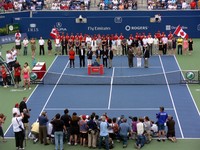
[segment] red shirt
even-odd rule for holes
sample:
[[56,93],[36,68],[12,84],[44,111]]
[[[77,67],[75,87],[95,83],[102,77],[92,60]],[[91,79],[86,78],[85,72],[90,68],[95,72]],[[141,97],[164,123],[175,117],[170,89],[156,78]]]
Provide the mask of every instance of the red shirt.
[[7,73],[5,69],[3,67],[1,71],[2,75],[2,78],[6,78],[7,77]]
[[72,50],[70,50],[69,53],[69,59],[75,59],[75,52]]
[[190,4],[190,8],[192,9],[196,9],[196,2],[194,1],[193,0]]
[[20,76],[21,74],[21,67],[18,67],[14,69],[14,76]]

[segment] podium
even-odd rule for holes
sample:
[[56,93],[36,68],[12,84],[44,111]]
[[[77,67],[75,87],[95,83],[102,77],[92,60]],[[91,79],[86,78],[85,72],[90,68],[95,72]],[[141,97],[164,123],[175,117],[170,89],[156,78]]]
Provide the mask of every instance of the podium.
[[103,75],[104,73],[104,69],[103,65],[98,66],[94,66],[88,65],[88,75]]
[[32,72],[36,73],[38,78],[36,79],[42,79],[44,75],[46,72],[46,63],[44,62],[37,62],[35,66],[32,68]]

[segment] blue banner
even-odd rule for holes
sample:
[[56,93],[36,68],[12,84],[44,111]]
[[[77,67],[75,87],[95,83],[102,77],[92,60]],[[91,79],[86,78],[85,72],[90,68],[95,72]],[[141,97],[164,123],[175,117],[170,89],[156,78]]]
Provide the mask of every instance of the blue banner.
[[135,32],[148,34],[149,33],[154,34],[159,30],[167,34],[171,31],[173,33],[179,24],[185,32],[190,36],[188,37],[196,38],[200,38],[200,16],[177,16],[179,15],[173,16],[161,16],[161,22],[154,22],[154,16],[140,16],[136,15],[128,16],[116,16],[89,16],[88,17],[84,16],[87,20],[87,23],[76,23],[77,17],[64,17],[56,18],[52,17],[22,18],[15,18],[12,22],[20,24],[20,30],[25,33],[30,37],[38,38],[41,36],[44,38],[50,38],[49,33],[50,35],[51,29],[55,26],[60,32],[69,33],[69,34],[74,33],[72,34],[80,33],[93,35],[96,34],[113,34],[117,33],[118,34],[123,33],[127,38],[131,34],[135,35]]
[[[12,35],[0,36],[0,45],[11,43],[15,42],[15,35],[14,34]],[[25,39],[23,38],[28,36],[27,35],[26,33],[22,33],[21,35],[21,39]]]

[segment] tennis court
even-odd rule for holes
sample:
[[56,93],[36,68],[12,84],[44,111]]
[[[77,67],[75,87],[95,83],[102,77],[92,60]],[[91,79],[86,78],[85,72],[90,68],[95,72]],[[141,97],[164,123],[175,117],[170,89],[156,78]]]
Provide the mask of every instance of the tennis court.
[[[99,116],[106,112],[111,117],[118,117],[123,114],[125,117],[132,116],[148,116],[152,120],[156,120],[156,115],[159,111],[159,106],[164,106],[166,112],[174,117],[176,124],[176,136],[179,138],[200,138],[200,133],[195,131],[200,131],[200,121],[199,112],[188,88],[186,84],[180,84],[180,80],[183,78],[181,74],[179,66],[174,56],[151,56],[149,63],[149,68],[128,68],[127,57],[119,56],[121,57],[115,57],[113,61],[113,68],[109,69],[105,68],[105,72],[103,76],[87,76],[87,68],[79,68],[79,61],[76,57],[76,68],[69,68],[68,56],[57,56],[48,71],[48,72],[44,78],[44,84],[38,85],[29,98],[28,105],[32,110],[30,122],[32,123],[37,120],[37,118],[43,110],[47,111],[50,120],[58,112],[62,114],[64,109],[67,108],[70,110],[70,114],[76,111],[79,115],[84,114],[90,114],[95,111]],[[13,137],[13,133],[11,129],[6,132],[6,137]]]

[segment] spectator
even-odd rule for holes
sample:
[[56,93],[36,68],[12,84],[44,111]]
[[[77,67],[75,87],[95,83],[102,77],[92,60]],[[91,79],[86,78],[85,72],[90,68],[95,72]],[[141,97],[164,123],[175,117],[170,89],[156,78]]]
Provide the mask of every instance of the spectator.
[[6,142],[5,138],[4,137],[3,127],[2,127],[5,122],[6,118],[7,117],[3,114],[0,114],[0,136],[2,137],[2,141],[5,142]]
[[186,1],[184,0],[183,0],[182,5],[182,9],[187,9],[188,7],[188,5]]
[[113,51],[110,46],[109,48],[108,46],[108,64],[109,68],[112,68],[112,61],[114,54],[113,56]]
[[151,121],[150,121],[148,116],[145,116],[144,119],[144,127],[146,139],[148,143],[150,143],[152,139],[151,134],[151,125],[152,127]]
[[143,118],[139,118],[139,122],[137,124],[137,140],[135,144],[135,147],[138,149],[142,148],[144,145],[146,141],[144,134],[144,130],[145,132],[144,127],[144,123],[143,125],[144,119]]
[[149,67],[149,59],[150,55],[148,46],[147,45],[143,45],[143,51],[144,63],[144,67],[147,68]]
[[8,81],[7,72],[4,66],[2,64],[1,69],[1,75],[3,80],[3,84],[4,88],[10,87],[8,85]]
[[131,127],[132,133],[132,138],[135,139],[136,139],[137,133],[137,128],[138,118],[136,117],[131,117],[132,121],[131,125],[132,129]]
[[188,51],[189,49],[189,55],[191,55],[193,50],[193,41],[191,37],[188,42],[189,47]]
[[183,44],[183,54],[186,55],[188,48],[188,40],[185,38],[184,37]]
[[183,40],[180,36],[177,40],[178,50],[177,49],[178,56],[179,54],[182,55],[183,41]]
[[79,131],[79,127],[78,123],[80,118],[78,117],[76,112],[74,112],[71,119],[70,124],[70,139],[68,143],[70,145],[74,144],[76,146],[78,142],[77,139],[78,141],[77,137],[78,139]]
[[66,56],[68,54],[67,49],[67,41],[65,37],[64,37],[61,42],[62,50],[62,54],[63,56],[65,52]]
[[175,55],[176,53],[176,48],[177,42],[176,38],[173,37],[172,40],[172,52],[173,50],[172,54]]
[[45,42],[44,40],[41,36],[38,42],[39,44],[39,55],[43,54],[44,56],[45,54],[44,46]]
[[14,76],[15,84],[15,88],[18,88],[19,86],[20,81],[21,83],[21,67],[19,63],[19,62],[16,61],[14,67]]
[[47,142],[47,122],[49,121],[47,115],[47,114],[44,110],[41,115],[40,115],[38,119],[39,123],[39,135],[40,143],[43,144],[44,142],[44,145],[49,145]]
[[164,142],[165,140],[165,126],[168,116],[169,115],[165,112],[164,111],[164,107],[160,107],[160,111],[157,115],[156,113],[156,116],[158,120],[157,119],[158,129],[158,137],[157,141],[160,142],[161,141],[161,137]]
[[27,38],[25,37],[23,41],[22,41],[24,49],[23,55],[26,56],[27,54],[28,46],[29,42]]
[[104,138],[105,142],[105,146],[106,150],[109,150],[109,138],[108,129],[109,125],[106,121],[106,117],[104,116],[102,116],[100,125],[100,129],[99,144],[99,149],[101,149],[102,145],[102,141]]
[[79,50],[79,54],[80,64],[80,68],[83,67],[85,67],[85,53],[86,51],[84,47],[83,49],[82,45]]
[[57,35],[54,41],[55,43],[55,55],[61,55],[61,40],[59,36]]
[[171,117],[169,114],[168,119],[166,124],[168,129],[167,132],[167,138],[173,142],[176,142],[177,141],[175,135],[175,120],[174,122],[172,115]]
[[47,42],[48,54],[48,55],[52,55],[52,43],[51,39],[48,39]]
[[73,68],[71,67],[75,68],[75,62],[74,64],[75,58],[75,53],[73,49],[74,48],[70,48],[69,55],[70,64],[70,68]]
[[80,122],[79,120],[80,134],[80,145],[83,145],[85,148],[87,139],[88,132],[88,128],[87,124],[86,115],[82,115],[81,118]]
[[67,133],[65,134],[67,134],[66,137],[69,143],[70,135],[70,129],[69,131],[70,127],[71,117],[68,113],[70,112],[68,111],[70,110],[66,109],[65,108],[64,113],[61,117],[61,121],[62,119],[66,128]]
[[[60,119],[60,115],[59,113],[57,114],[56,115],[53,121],[51,121],[51,122],[53,126],[55,141],[55,150],[58,150],[58,146],[60,149],[61,150],[63,150],[63,131],[67,132],[66,131],[66,128],[63,121]],[[59,143],[59,146],[58,145]]]
[[97,128],[98,130],[96,122],[94,121],[94,117],[95,116],[91,115],[89,121],[87,122],[88,128],[88,147],[91,148],[96,148],[96,146],[97,144],[96,145],[97,139]]
[[131,129],[128,123],[127,124],[127,119],[125,118],[123,118],[123,122],[119,125],[119,133],[123,143],[123,148],[126,148],[128,143],[127,144],[128,137],[131,133]]
[[106,47],[103,51],[102,49],[102,56],[103,62],[103,66],[107,68],[107,64],[108,54],[108,49]]
[[92,47],[89,47],[88,51],[87,52],[87,57],[88,65],[92,65],[92,55],[93,57]]
[[15,47],[17,51],[17,54],[20,55],[21,45],[21,41],[20,37],[17,37],[15,40]]
[[36,42],[34,38],[33,37],[30,41],[31,45],[32,56],[35,56],[36,44]]
[[129,68],[133,67],[134,66],[133,62],[134,54],[133,49],[129,47],[128,50],[127,54],[128,58],[128,64]]

